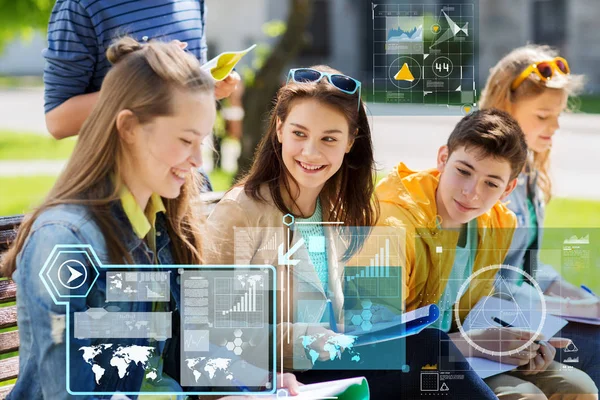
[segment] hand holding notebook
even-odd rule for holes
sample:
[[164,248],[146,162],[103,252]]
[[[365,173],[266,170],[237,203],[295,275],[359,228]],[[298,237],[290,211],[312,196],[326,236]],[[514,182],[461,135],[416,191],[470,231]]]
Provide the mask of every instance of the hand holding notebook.
[[255,44],[244,50],[235,52],[225,52],[220,54],[206,63],[201,68],[206,71],[209,72],[216,81],[220,81],[226,78],[233,70],[236,65],[247,53],[255,48],[257,44]]
[[346,331],[346,334],[357,336],[354,347],[388,341],[416,334],[420,332],[439,318],[439,309],[436,304],[432,304],[400,315],[393,316],[389,319],[373,323],[371,327],[367,330],[357,327],[351,331]]
[[339,400],[369,400],[369,389],[367,381],[364,377],[356,377],[347,379],[317,383],[315,384],[303,385],[298,388],[298,394],[295,396],[290,395],[285,389],[279,389],[276,395],[265,397],[261,396],[259,398],[271,400],[286,398],[297,400],[309,400],[327,398],[336,398]]
[[[473,353],[487,357],[466,357],[471,366],[480,377],[484,378],[515,369],[519,365],[516,360],[523,351],[513,354],[507,354],[511,349],[520,347],[539,339],[551,338],[568,323],[563,319],[547,314],[542,322],[543,315],[530,307],[521,307],[516,303],[494,297],[484,297],[475,305],[463,323],[463,331],[477,344],[484,348],[485,352],[478,350],[470,343]],[[489,336],[497,333],[497,339],[490,341]],[[484,339],[478,343],[478,334]],[[563,346],[562,340],[556,345]],[[506,324],[496,322],[500,320]],[[510,364],[505,361],[512,360]],[[504,356],[497,353],[506,354]],[[504,362],[499,362],[501,358]]]

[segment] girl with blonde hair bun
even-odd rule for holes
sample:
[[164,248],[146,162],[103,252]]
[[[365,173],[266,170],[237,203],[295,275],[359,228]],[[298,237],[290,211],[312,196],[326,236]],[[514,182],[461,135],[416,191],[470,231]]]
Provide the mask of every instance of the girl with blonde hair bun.
[[[180,312],[180,289],[177,270],[163,269],[170,272],[170,302],[132,301],[108,301],[109,282],[106,270],[100,269],[94,282],[91,261],[95,257],[103,264],[162,264],[200,264],[203,260],[200,216],[198,212],[199,175],[194,173],[201,165],[201,142],[212,130],[216,115],[214,85],[211,77],[201,70],[197,59],[183,51],[177,43],[153,42],[142,44],[127,36],[110,46],[106,56],[113,64],[103,83],[97,104],[81,129],[75,149],[64,170],[42,204],[24,220],[13,245],[3,260],[3,276],[12,276],[17,285],[17,311],[20,338],[19,379],[7,399],[71,399],[70,392],[127,393],[144,391],[181,392],[181,387],[176,380],[178,361],[178,334],[162,341],[143,338],[97,339],[74,337],[74,314],[92,309],[117,308],[121,313],[170,312],[174,316]],[[66,287],[70,309],[65,308],[64,298],[55,301],[41,276],[46,260],[61,246],[76,246],[81,251],[71,252],[66,262],[72,274],[61,279],[61,269],[68,272],[66,267],[58,269],[58,279]],[[143,346],[137,349],[151,349],[146,369],[134,360],[124,370],[112,356],[121,346]],[[296,387],[295,378],[287,375],[287,385]],[[90,272],[81,277],[83,272],[77,265]],[[65,364],[67,357],[70,363],[68,371]]]

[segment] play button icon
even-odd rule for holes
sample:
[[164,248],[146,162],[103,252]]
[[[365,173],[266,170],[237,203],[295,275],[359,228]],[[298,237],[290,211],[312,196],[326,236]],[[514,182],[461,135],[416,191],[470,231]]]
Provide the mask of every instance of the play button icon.
[[67,266],[71,274],[71,275],[68,280],[67,283],[69,283],[81,276],[84,275],[72,267],[67,264]]
[[61,285],[66,288],[71,290],[76,289],[82,286],[85,282],[87,278],[87,269],[84,264],[77,260],[72,259],[66,261],[62,263],[58,270],[58,279]]

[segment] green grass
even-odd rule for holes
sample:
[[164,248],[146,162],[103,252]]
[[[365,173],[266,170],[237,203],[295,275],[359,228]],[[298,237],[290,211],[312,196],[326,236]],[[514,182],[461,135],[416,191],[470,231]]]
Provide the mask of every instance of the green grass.
[[[49,191],[56,180],[56,177],[48,176],[20,177],[4,177],[0,176],[0,187],[3,193],[10,194],[0,196],[0,216],[4,216],[27,213],[42,202],[45,196]],[[229,174],[222,171],[214,171],[209,175],[215,191],[225,191],[230,187],[233,178],[233,174]]]
[[76,142],[75,138],[64,139],[59,141],[48,135],[43,135],[28,133],[19,133],[8,131],[0,131],[0,160],[54,160],[67,159],[72,152]]
[[43,80],[42,76],[0,76],[0,88],[10,88],[37,87],[43,87]]
[[221,170],[213,170],[209,175],[210,180],[212,185],[215,192],[225,191],[229,189],[232,185],[233,180],[235,175],[234,173],[228,173]]
[[[577,286],[584,284],[592,289],[595,293],[600,293],[600,248],[598,248],[598,239],[600,235],[600,202],[558,198],[552,200],[547,208],[543,244],[540,254],[541,260],[557,269],[567,280]],[[590,238],[589,255],[589,262],[582,262],[578,267],[571,267],[563,266],[563,241],[575,235],[580,238],[589,234]]]
[[0,198],[0,216],[20,214],[26,213],[36,206],[40,204],[44,197],[49,192],[57,177],[47,176],[35,176],[33,177],[0,177],[0,186],[3,194]]
[[579,105],[578,111],[586,113],[600,113],[600,95],[583,95],[585,96],[580,96],[578,102],[580,102],[580,107]]
[[[591,113],[596,114],[600,114],[600,94],[591,94],[587,95],[582,95],[572,99],[572,102],[575,107],[575,112]],[[364,101],[375,103],[387,103],[386,94],[385,92],[378,92],[373,96],[372,88],[363,86],[363,93],[362,97]]]
[[600,228],[600,202],[596,201],[582,200],[577,200],[562,198],[555,198],[550,201],[546,211],[545,227],[550,228]]

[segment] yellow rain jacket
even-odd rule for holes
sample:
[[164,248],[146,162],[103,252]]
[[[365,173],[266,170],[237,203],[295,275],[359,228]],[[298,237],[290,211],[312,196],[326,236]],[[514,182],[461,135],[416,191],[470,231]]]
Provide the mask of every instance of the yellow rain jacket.
[[[402,288],[406,310],[410,311],[429,304],[437,304],[444,291],[447,280],[453,267],[455,252],[459,236],[458,230],[439,229],[437,221],[442,221],[437,214],[436,195],[440,173],[435,169],[416,172],[409,169],[402,163],[377,185],[376,191],[381,208],[381,216],[377,225],[401,227],[406,231],[405,255],[406,265],[404,269]],[[473,274],[486,267],[502,264],[510,246],[516,222],[516,216],[499,201],[487,212],[477,218],[478,234],[477,252],[473,267]],[[472,280],[461,298],[459,313],[462,321],[480,298],[491,294],[497,268],[490,268]]]

